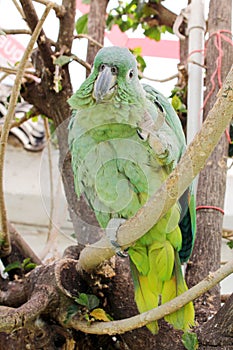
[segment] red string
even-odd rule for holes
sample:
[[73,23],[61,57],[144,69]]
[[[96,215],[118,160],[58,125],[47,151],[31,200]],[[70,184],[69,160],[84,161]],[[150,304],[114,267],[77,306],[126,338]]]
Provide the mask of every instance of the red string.
[[229,144],[233,144],[233,140],[231,140],[230,134],[228,129],[225,130],[226,137],[229,143]]
[[203,209],[211,209],[216,210],[220,212],[224,215],[225,214],[223,209],[219,207],[215,206],[201,205],[202,206],[197,206],[196,209],[196,211]]
[[[217,78],[218,84],[220,89],[222,86],[221,72],[222,66],[222,59],[224,55],[224,53],[222,47],[222,40],[226,41],[227,42],[231,45],[233,46],[233,43],[231,39],[222,33],[227,33],[232,35],[231,31],[225,30],[219,30],[219,31],[212,33],[209,38],[206,44],[207,44],[210,39],[210,38],[214,36],[214,42],[215,46],[218,51],[218,56],[216,60],[216,68],[211,76],[210,80],[211,84],[211,88],[209,92],[206,96],[204,100],[202,110],[206,106],[207,102],[214,91],[216,87],[215,78]],[[196,211],[203,209],[210,209],[218,211],[222,214],[224,215],[224,210],[221,208],[216,206],[206,205],[201,205],[196,207]],[[233,144],[233,142],[230,137],[229,131],[227,128],[225,131],[227,139],[230,144]]]
[[[222,40],[226,41],[228,43],[232,46],[233,46],[233,42],[230,38],[223,34],[223,33],[227,33],[231,35],[232,35],[232,32],[228,30],[219,30],[217,31],[212,33],[207,41],[208,42],[213,35],[215,40],[214,39],[215,46],[218,51],[218,56],[216,60],[216,68],[212,75],[210,80],[211,82],[211,89],[205,98],[202,109],[204,109],[205,106],[208,100],[213,93],[216,87],[215,80],[216,75],[217,77],[219,88],[223,87],[222,86],[221,72],[222,66],[222,58],[224,54],[222,47]],[[225,131],[226,137],[229,143],[229,144],[233,144],[233,141],[231,140],[228,128]]]

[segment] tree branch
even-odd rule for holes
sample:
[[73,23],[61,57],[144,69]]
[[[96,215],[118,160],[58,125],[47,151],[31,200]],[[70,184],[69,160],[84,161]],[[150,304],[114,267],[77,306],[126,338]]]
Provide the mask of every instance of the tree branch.
[[[51,57],[53,53],[51,49],[50,42],[46,36],[42,28],[42,26],[36,40],[39,48],[41,52],[46,68],[47,68],[52,72],[54,71],[54,67],[52,57]],[[35,28],[37,25],[39,20],[37,14],[33,5],[31,1],[27,0],[20,0],[25,15],[25,19],[32,32],[34,32]],[[50,9],[52,9],[55,3],[49,2],[48,5]]]
[[77,62],[87,69],[87,70],[91,70],[91,65],[78,57],[76,55],[72,55],[73,60]]
[[31,30],[25,29],[3,29],[2,27],[3,32],[7,35],[12,34],[27,34],[31,35],[31,33],[32,35]]
[[10,234],[11,238],[11,241],[14,242],[15,246],[17,246],[21,253],[25,258],[30,258],[32,262],[38,265],[42,265],[42,261],[40,259],[31,248],[16,229],[11,223],[8,223],[9,227]]
[[22,79],[27,62],[32,51],[35,43],[41,31],[44,22],[52,7],[50,4],[46,8],[33,33],[27,47],[19,64],[18,69],[15,80],[10,99],[8,112],[7,112],[2,130],[0,142],[0,232],[1,244],[0,255],[4,256],[9,254],[11,249],[9,233],[7,219],[6,209],[4,195],[4,189],[3,178],[4,168],[5,152],[10,128],[12,120],[13,119],[18,97]]
[[[25,69],[24,71],[24,75],[22,75],[26,78],[31,79],[37,82],[40,82],[40,78],[36,75],[35,76],[35,72],[34,72],[29,69]],[[16,75],[18,70],[19,69],[14,67],[8,68],[10,67],[4,67],[0,66],[0,72],[4,72],[8,74],[6,75],[10,75],[12,74]]]
[[158,26],[159,25],[165,25],[172,28],[174,23],[177,16],[177,15],[165,7],[159,2],[149,1],[149,2],[148,6],[153,8],[157,13],[157,15],[156,15],[151,18],[150,16],[146,19],[145,20],[149,26],[154,26],[155,24],[155,19]]
[[60,18],[60,24],[59,29],[58,40],[59,50],[64,46],[66,47],[65,54],[69,54],[71,50],[73,39],[74,25],[76,10],[76,1],[74,0],[63,0],[62,5],[65,12],[64,16]]
[[65,12],[65,10],[63,6],[57,4],[57,3],[49,1],[50,0],[32,0],[38,3],[40,3],[46,6],[48,6],[48,4],[52,4],[52,6],[56,13],[57,17],[59,17],[64,16]]
[[[204,166],[207,160],[232,118],[233,112],[233,66],[226,79],[222,89],[218,92],[218,98],[215,104],[204,123],[201,130],[190,145],[177,166],[162,186],[138,212],[135,216],[126,221],[118,230],[117,235],[117,242],[123,249],[127,248],[143,235],[172,207]],[[81,252],[78,267],[88,271],[92,270],[104,260],[110,258],[115,252],[108,239],[105,237],[93,245],[88,246]]]
[[77,34],[79,35],[75,35],[74,38],[74,39],[78,38],[76,39],[84,38],[91,42],[95,45],[99,47],[100,48],[104,47],[103,46],[103,44],[102,44],[98,41],[92,38],[90,35],[86,34]]
[[25,17],[22,7],[20,7],[17,1],[18,0],[12,0],[15,6],[22,18],[24,18]]
[[16,309],[3,306],[0,306],[0,327],[1,331],[5,331],[9,332],[21,327],[25,327],[25,324],[33,320],[43,312],[47,308],[49,303],[54,297],[54,290],[51,286],[45,285],[44,287],[40,285],[40,290],[33,294],[29,301],[24,304]]
[[9,307],[17,307],[21,305],[27,301],[28,295],[28,286],[26,282],[25,284],[25,280],[17,280],[15,281],[11,281],[4,284],[4,288],[3,289],[1,284],[0,297],[0,304]]
[[76,317],[72,317],[69,321],[65,323],[64,319],[60,321],[67,327],[71,327],[77,330],[82,331],[86,333],[97,334],[110,334],[108,335],[120,334],[144,326],[149,323],[153,321],[158,320],[171,313],[176,311],[186,304],[195,299],[217,284],[233,272],[233,260],[222,267],[213,273],[211,273],[203,280],[195,286],[190,289],[172,300],[158,307],[151,310],[135,316],[125,319],[117,321],[105,322],[97,322],[90,325],[90,324],[84,321],[79,321]]
[[140,72],[139,73],[139,77],[150,81],[160,82],[161,83],[169,81],[179,77],[179,73],[177,73],[167,78],[161,79],[157,79],[146,76],[144,76],[144,74]]

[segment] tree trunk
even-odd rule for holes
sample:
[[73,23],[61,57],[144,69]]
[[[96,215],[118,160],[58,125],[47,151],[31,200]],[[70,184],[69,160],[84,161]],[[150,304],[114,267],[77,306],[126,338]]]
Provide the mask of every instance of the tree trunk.
[[233,293],[226,302],[225,304],[213,318],[209,322],[198,329],[198,338],[200,346],[199,347],[200,350],[216,349],[233,350],[233,330],[232,326],[233,322]]
[[[104,43],[104,37],[106,22],[106,8],[109,0],[91,0],[90,6],[90,10],[88,16],[88,35],[103,45]],[[87,58],[87,62],[91,64],[92,64],[97,53],[99,49],[99,47],[92,42],[90,40],[88,43]],[[89,72],[86,73],[89,74]]]
[[[205,95],[209,97],[204,107],[204,120],[215,101],[220,86],[217,80],[217,75],[214,77],[216,85],[212,87],[211,82],[211,78],[215,72],[221,74],[221,79],[224,80],[231,66],[233,53],[232,46],[228,43],[220,38],[220,31],[229,31],[223,34],[230,38],[231,25],[232,1],[228,0],[224,2],[224,6],[220,6],[219,0],[211,0],[209,11],[208,29],[210,37],[207,43],[206,60],[207,71],[206,80],[207,89]],[[220,267],[221,257],[221,244],[223,217],[222,211],[211,209],[202,209],[197,211],[197,235],[194,250],[190,262],[187,267],[186,277],[189,286],[193,286],[209,274],[210,271],[214,271]],[[228,150],[228,144],[225,133],[214,151],[208,160],[205,169],[200,173],[199,178],[197,194],[197,206],[213,206],[223,209],[226,184],[226,165]],[[219,309],[220,305],[220,289],[218,285],[196,301],[197,317],[199,322],[205,321]],[[217,59],[219,65],[216,69]],[[222,52],[224,56],[220,56]]]

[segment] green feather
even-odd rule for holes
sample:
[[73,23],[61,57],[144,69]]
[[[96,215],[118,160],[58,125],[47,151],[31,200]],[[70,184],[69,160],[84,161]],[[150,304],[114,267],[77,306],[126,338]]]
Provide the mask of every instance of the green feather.
[[[173,299],[177,296],[183,293],[188,289],[183,277],[180,262],[179,257],[177,253],[175,253],[175,263],[174,270],[172,278],[164,283],[162,291],[162,302],[163,304]],[[177,311],[165,316],[165,320],[173,325],[177,329],[188,330],[192,326],[194,326],[194,308],[191,302],[181,308]]]
[[166,281],[170,279],[171,277],[174,265],[174,250],[170,242],[165,240],[164,245],[164,246],[157,251],[156,254],[154,263],[156,267],[158,276],[161,281]]
[[167,239],[169,240],[175,250],[176,249],[178,252],[181,248],[182,244],[182,236],[181,231],[178,225],[175,229],[167,234]]
[[147,276],[148,273],[150,268],[148,256],[147,251],[147,247],[143,246],[140,246],[137,242],[134,246],[129,248],[128,252],[130,256],[131,260],[136,267],[138,272],[143,276]]
[[[142,85],[138,79],[137,64],[135,58],[126,48],[114,47],[102,48],[96,56],[91,74],[72,97],[68,101],[73,111],[69,126],[69,143],[72,159],[72,168],[74,173],[75,189],[78,197],[84,193],[88,202],[93,210],[100,225],[105,228],[112,217],[128,219],[133,216],[161,186],[179,161],[186,148],[184,135],[180,121],[172,107],[166,98],[156,90],[148,85]],[[178,253],[182,261],[186,261],[191,253],[195,234],[195,199],[189,188],[175,205],[142,237],[135,242],[128,251],[130,257],[132,273],[135,289],[135,299],[140,313],[158,306],[159,302],[165,303],[181,293],[187,289],[182,273]],[[194,316],[193,305],[189,304],[175,313],[168,315],[165,319],[176,327],[184,330],[194,323]],[[158,322],[153,322],[147,326],[154,333],[158,332]],[[161,200],[161,207],[165,204]]]
[[[148,277],[140,275],[135,267],[135,265],[131,263],[131,270],[134,283],[135,293],[135,301],[138,307],[139,312],[142,313],[148,311],[157,306],[158,306],[158,295],[152,292],[150,286]],[[155,321],[148,324],[147,323],[147,328],[154,334],[158,334],[158,325],[157,321]]]

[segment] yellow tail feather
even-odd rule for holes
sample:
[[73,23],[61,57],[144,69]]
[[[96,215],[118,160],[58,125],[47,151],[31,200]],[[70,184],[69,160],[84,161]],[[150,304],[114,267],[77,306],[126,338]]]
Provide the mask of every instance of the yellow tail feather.
[[[188,289],[183,276],[178,251],[180,248],[182,241],[180,230],[178,226],[172,231],[164,234],[156,230],[159,225],[157,224],[133,246],[129,248],[128,252],[130,257],[132,274],[135,290],[135,300],[140,313],[150,310],[157,307],[159,303],[163,304],[173,299],[184,292]],[[186,330],[194,325],[194,311],[193,302],[186,305],[175,312],[164,317],[166,321],[173,325],[177,329]],[[158,331],[158,327],[157,320],[146,326],[155,335]],[[173,220],[168,224],[173,224]]]
[[[179,259],[178,253],[175,251],[175,264],[174,268],[173,277],[168,281],[164,282],[162,293],[162,302],[163,304],[173,299],[177,296],[183,293],[188,289],[183,276]],[[187,330],[194,325],[194,307],[192,301],[175,312],[164,317],[166,321],[173,325],[177,329]]]
[[[137,269],[133,263],[131,261],[131,269],[133,277],[135,290],[135,301],[137,305],[139,312],[142,313],[146,311],[148,311],[158,306],[158,295],[157,295],[151,291],[151,289],[149,285],[149,280],[147,276],[142,276],[137,270]],[[158,325],[157,321],[155,321],[148,324],[147,323],[147,328],[154,334],[158,334]]]

